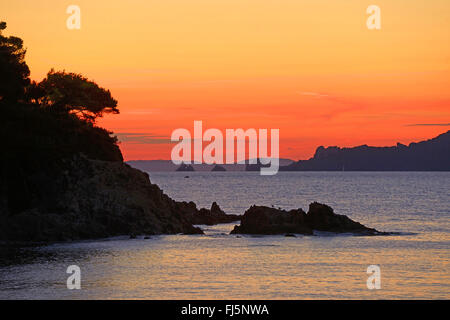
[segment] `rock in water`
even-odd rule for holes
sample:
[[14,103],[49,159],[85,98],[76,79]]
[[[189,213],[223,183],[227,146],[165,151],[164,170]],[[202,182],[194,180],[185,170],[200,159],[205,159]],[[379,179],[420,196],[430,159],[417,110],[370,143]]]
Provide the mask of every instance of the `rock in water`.
[[187,207],[184,211],[188,220],[194,225],[213,225],[223,223],[229,223],[241,220],[241,215],[227,214],[220,208],[216,202],[213,202],[210,210],[203,208],[198,210],[193,202],[183,204]]
[[223,167],[221,166],[216,164],[212,169],[211,171],[214,172],[223,172],[228,171]]
[[345,233],[349,232],[354,233],[373,234],[377,234],[381,233],[372,228],[369,228],[359,223],[352,220],[344,215],[335,214],[332,208],[327,205],[314,202],[309,205],[309,209],[308,213],[306,217],[306,222],[312,229],[320,231],[325,231],[339,233]]
[[314,232],[305,224],[306,214],[302,209],[288,211],[262,206],[251,206],[244,214],[241,219],[241,225],[235,227],[231,232],[233,234],[283,234],[287,233],[310,234]]
[[372,228],[368,228],[361,224],[352,220],[346,216],[335,214],[332,208],[324,204],[315,202],[310,204],[308,214],[301,209],[291,210],[289,211],[262,206],[252,206],[245,212],[241,219],[241,225],[234,227],[230,234],[297,234],[312,235],[314,230],[338,233],[353,233],[371,235],[384,234]]
[[192,165],[188,165],[183,163],[184,164],[182,164],[175,170],[178,171],[187,171],[192,172],[190,171],[195,171]]

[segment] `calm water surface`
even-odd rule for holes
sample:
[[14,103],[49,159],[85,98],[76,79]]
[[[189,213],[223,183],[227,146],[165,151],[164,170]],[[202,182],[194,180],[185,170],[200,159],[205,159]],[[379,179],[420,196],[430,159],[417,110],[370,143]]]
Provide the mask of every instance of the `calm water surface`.
[[[26,298],[65,299],[339,299],[450,298],[450,275],[449,271],[450,251],[450,173],[404,172],[400,173],[338,172],[282,172],[275,176],[261,176],[255,172],[181,172],[177,173],[150,173],[151,180],[176,200],[194,200],[199,207],[209,207],[214,200],[228,213],[242,214],[252,203],[289,209],[302,207],[306,210],[310,202],[317,201],[329,204],[339,213],[379,230],[401,232],[401,235],[370,237],[324,234],[286,238],[282,236],[257,237],[228,235],[234,224],[205,227],[206,236],[167,235],[155,236],[148,240],[123,238],[55,244],[43,247],[22,249],[17,252],[2,253],[0,264],[0,299]],[[80,266],[82,274],[82,290],[70,290],[66,289],[67,267],[73,264]],[[381,269],[381,290],[368,290],[366,285],[368,265],[379,265]]]

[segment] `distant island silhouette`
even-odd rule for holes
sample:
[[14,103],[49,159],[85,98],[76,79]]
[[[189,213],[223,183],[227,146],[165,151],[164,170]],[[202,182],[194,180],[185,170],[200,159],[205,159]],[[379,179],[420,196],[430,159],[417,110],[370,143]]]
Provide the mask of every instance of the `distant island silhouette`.
[[[398,142],[396,146],[382,147],[376,147],[365,145],[354,147],[342,147],[332,146],[328,147],[320,146],[316,149],[314,156],[307,160],[293,160],[280,158],[280,166],[279,171],[450,171],[450,130],[436,137],[425,141],[411,143],[407,146]],[[185,165],[177,167],[169,160],[135,160],[126,162],[134,167],[146,171],[260,171],[262,165],[258,159],[256,164],[249,164],[248,160],[244,163],[213,165],[201,164]]]
[[[0,68],[7,72],[0,72],[0,136],[3,143],[3,153],[0,159],[0,245],[5,243],[46,242],[101,238],[124,235],[134,238],[138,235],[171,234],[204,234],[203,230],[195,225],[225,223],[240,220],[240,216],[227,214],[214,202],[210,209],[198,208],[194,202],[175,201],[149,180],[149,175],[125,163],[115,135],[111,132],[96,125],[96,119],[108,113],[117,114],[119,110],[111,92],[80,74],[51,70],[41,82],[31,81],[29,69],[24,59],[26,51],[20,38],[2,35],[7,23],[0,21]],[[450,131],[438,137],[424,142],[385,148],[379,148],[364,146],[355,148],[319,147],[313,159],[293,163],[288,159],[280,159],[280,164],[291,170],[340,170],[344,168],[353,170],[450,170],[449,151]],[[260,206],[251,208],[244,214],[242,223],[233,233],[268,233],[272,234],[297,232],[310,234],[313,229],[337,232],[358,231],[377,233],[376,229],[369,229],[341,215],[336,215],[330,207],[316,203],[307,213],[298,210],[289,212]],[[244,168],[245,163],[222,165],[225,170]],[[182,164],[177,171],[195,171],[195,165]],[[254,228],[254,222],[263,222],[263,227]],[[197,164],[205,169],[212,165]],[[142,165],[149,164],[145,162],[136,162]]]
[[428,140],[416,143],[411,143],[407,146],[399,143],[395,146],[387,147],[373,147],[365,145],[351,148],[342,148],[334,146],[326,148],[322,146],[318,147],[313,158],[306,160],[301,160],[293,163],[287,166],[281,166],[279,171],[450,171],[450,131]]
[[215,165],[211,170],[211,171],[216,172],[222,172],[227,171],[224,167],[219,165]]
[[193,165],[189,165],[182,163],[184,164],[182,164],[175,170],[178,171],[182,171],[191,172],[196,170],[191,166]]
[[[125,162],[133,167],[143,171],[152,172],[169,172],[176,171],[181,166],[175,164],[170,160],[129,160]],[[225,169],[225,171],[246,171],[248,164],[249,160],[247,159],[246,161],[237,163],[227,164],[219,164],[219,166]],[[213,170],[216,164],[197,163],[193,163],[189,164],[194,168],[194,171],[203,172],[209,172]],[[281,166],[286,166],[294,162],[294,160],[281,158],[280,157],[279,162]],[[221,169],[215,169],[215,171]]]

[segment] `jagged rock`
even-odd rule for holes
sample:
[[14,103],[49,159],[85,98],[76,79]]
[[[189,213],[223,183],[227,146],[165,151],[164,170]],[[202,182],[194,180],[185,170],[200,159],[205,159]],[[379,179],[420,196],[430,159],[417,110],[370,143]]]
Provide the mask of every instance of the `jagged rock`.
[[[188,217],[190,209],[196,211],[195,204],[186,205],[171,199],[156,185],[151,183],[148,175],[121,162],[91,160],[80,155],[71,159],[28,176],[17,176],[17,184],[28,188],[14,188],[13,192],[0,192],[0,241],[30,241],[37,242],[100,238],[119,235],[132,235],[173,234],[177,233],[194,234],[203,234],[200,228],[194,227]],[[19,212],[10,210],[8,202],[21,197],[21,190],[25,190],[30,204]],[[0,180],[1,190],[8,190],[8,185]]]
[[189,165],[183,163],[183,164],[179,165],[181,166],[177,168],[176,171],[184,171],[188,172],[195,171],[192,165],[189,164]]
[[221,209],[218,204],[214,201],[211,206],[211,210],[210,208],[211,214],[218,215],[223,215],[226,213],[222,210]]
[[221,172],[228,171],[225,168],[219,165],[215,165],[211,170],[213,172]]
[[315,202],[310,204],[308,214],[301,209],[292,210],[288,211],[279,209],[262,206],[252,206],[245,212],[241,219],[241,225],[234,227],[230,234],[286,234],[287,237],[290,234],[299,234],[312,235],[314,230],[341,233],[354,233],[371,235],[384,234],[374,229],[368,228],[361,224],[352,220],[346,216],[335,214],[332,208],[326,205]]
[[251,206],[244,214],[241,219],[241,225],[235,227],[231,232],[233,234],[282,234],[289,233],[312,234],[312,229],[305,224],[306,213],[301,209],[288,211],[262,206]]
[[324,231],[340,233],[350,232],[359,233],[366,233],[373,234],[380,233],[375,229],[366,227],[358,222],[356,222],[344,215],[335,214],[332,208],[327,205],[314,202],[309,205],[309,209],[308,213],[306,217],[306,222],[312,229],[320,231]]
[[213,225],[223,223],[229,223],[241,220],[239,219],[242,217],[238,215],[227,214],[223,211],[222,211],[215,201],[209,210],[204,208],[197,210],[195,205],[192,201],[190,204],[190,208],[185,211],[188,215],[187,217],[190,222],[195,225]]

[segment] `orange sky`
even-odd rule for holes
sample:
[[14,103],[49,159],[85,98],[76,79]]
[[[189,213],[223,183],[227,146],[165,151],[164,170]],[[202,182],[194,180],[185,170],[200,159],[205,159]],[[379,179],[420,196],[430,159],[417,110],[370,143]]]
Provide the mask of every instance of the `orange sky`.
[[[72,0],[9,0],[0,2],[0,18],[8,23],[7,34],[22,37],[28,50],[26,59],[31,69],[33,79],[41,80],[50,68],[80,73],[109,89],[119,101],[120,115],[106,116],[98,123],[119,134],[122,140],[121,147],[126,159],[169,159],[172,145],[167,141],[175,128],[193,129],[193,120],[202,120],[204,128],[280,128],[280,156],[296,159],[309,158],[318,145],[353,146],[366,143],[370,145],[389,145],[431,138],[449,129],[450,119],[450,0],[370,0],[188,0]],[[368,30],[366,26],[366,9],[371,3],[381,7],[382,30]],[[81,7],[81,30],[66,29],[66,9],[71,3]]]

